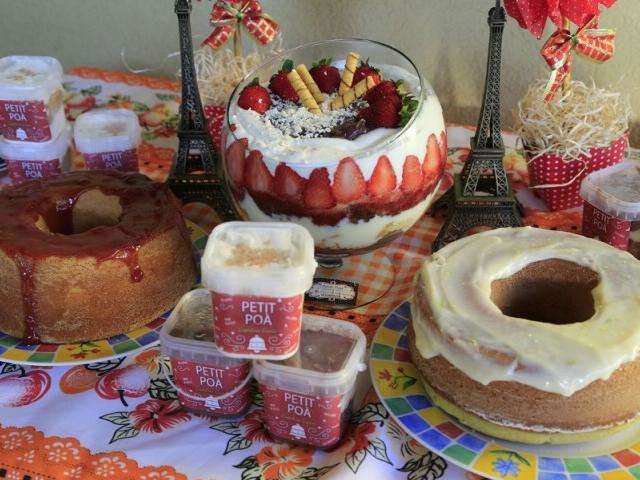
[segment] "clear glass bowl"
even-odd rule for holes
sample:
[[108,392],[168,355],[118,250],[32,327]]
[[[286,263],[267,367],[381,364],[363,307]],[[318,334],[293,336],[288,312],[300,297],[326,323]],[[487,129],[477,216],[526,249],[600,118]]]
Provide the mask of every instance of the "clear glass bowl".
[[[341,256],[365,253],[386,244],[411,227],[427,210],[438,188],[446,160],[446,133],[440,104],[432,88],[424,79],[411,60],[394,48],[375,41],[360,39],[334,39],[302,45],[276,55],[247,75],[234,91],[229,101],[223,136],[223,161],[226,182],[242,218],[253,221],[289,221],[303,225],[313,235],[318,255]],[[381,69],[383,79],[405,79],[419,103],[413,117],[403,128],[374,130],[353,140],[331,138],[293,139],[272,128],[266,130],[255,112],[241,109],[237,104],[239,94],[256,76],[265,87],[271,76],[280,69],[285,59],[292,59],[295,65],[303,63],[309,67],[322,58],[331,58],[334,65],[342,70],[347,54],[352,51],[358,52],[361,59],[369,59],[370,64]],[[377,183],[382,176],[385,180],[384,184]]]

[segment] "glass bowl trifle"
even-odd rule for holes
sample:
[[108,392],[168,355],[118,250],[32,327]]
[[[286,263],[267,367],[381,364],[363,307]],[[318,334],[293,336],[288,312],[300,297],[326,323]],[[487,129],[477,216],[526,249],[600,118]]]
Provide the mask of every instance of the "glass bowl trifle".
[[234,91],[228,104],[223,141],[225,177],[241,216],[250,221],[287,221],[303,225],[313,236],[319,263],[327,267],[338,266],[344,257],[370,252],[386,244],[410,228],[426,211],[437,192],[446,161],[446,133],[440,104],[433,90],[410,60],[395,48],[375,41],[359,39],[334,39],[302,45],[277,55],[247,75]]

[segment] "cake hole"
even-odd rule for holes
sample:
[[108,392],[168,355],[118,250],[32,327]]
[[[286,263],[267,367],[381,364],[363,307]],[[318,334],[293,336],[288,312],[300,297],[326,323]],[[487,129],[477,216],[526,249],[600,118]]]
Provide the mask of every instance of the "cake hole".
[[123,213],[123,209],[118,196],[105,194],[97,188],[80,194],[71,208],[67,210],[53,207],[40,215],[36,222],[36,227],[47,233],[69,235],[78,234],[100,226],[112,226],[118,224]]
[[559,259],[549,259],[532,263],[509,277],[493,281],[491,287],[491,299],[504,315],[540,322],[560,325],[583,322],[591,318],[595,312],[592,290],[599,284],[599,276],[595,271],[573,262]]

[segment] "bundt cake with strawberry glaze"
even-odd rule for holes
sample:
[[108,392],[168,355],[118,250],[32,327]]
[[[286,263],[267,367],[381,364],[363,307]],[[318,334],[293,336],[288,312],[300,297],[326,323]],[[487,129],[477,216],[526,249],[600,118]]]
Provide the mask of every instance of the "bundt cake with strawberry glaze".
[[129,331],[149,322],[169,309],[193,286],[196,278],[196,267],[190,240],[178,202],[165,185],[152,182],[141,174],[106,171],[79,171],[55,177],[28,181],[0,192],[0,332],[25,339],[28,343],[46,342],[55,343],[76,342],[104,338]]
[[412,303],[412,318],[408,333],[411,356],[420,373],[426,390],[434,403],[469,426],[489,435],[527,443],[571,443],[602,438],[637,421],[640,413],[640,262],[627,252],[576,234],[525,227],[497,229],[466,237],[448,245],[430,257],[419,271]]

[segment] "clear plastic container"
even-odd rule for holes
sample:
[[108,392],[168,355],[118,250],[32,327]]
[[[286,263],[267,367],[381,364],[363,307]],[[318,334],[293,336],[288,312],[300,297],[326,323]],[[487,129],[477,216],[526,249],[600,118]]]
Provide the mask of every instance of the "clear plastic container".
[[247,360],[228,358],[219,351],[213,341],[212,328],[212,309],[209,290],[197,289],[185,294],[164,324],[160,333],[161,351],[170,358],[173,374],[173,381],[169,380],[178,392],[178,398],[184,407],[195,412],[229,416],[239,415],[247,409],[250,403],[251,362]]
[[586,177],[581,186],[581,196],[585,201],[583,213],[583,235],[594,238],[595,237],[618,248],[630,251],[636,258],[640,258],[640,163],[632,161],[627,161],[593,173]]
[[65,119],[63,102],[64,92],[62,85],[62,68],[59,62],[51,57],[27,56],[9,56],[0,58],[0,133],[7,141],[26,142],[46,142],[58,137],[65,124]]
[[123,171],[138,171],[137,148],[140,142],[141,132],[138,117],[133,111],[126,109],[97,109],[82,114],[75,120],[74,135],[74,140],[77,150],[83,155],[87,169],[113,169]]
[[13,183],[17,184],[27,180],[58,175],[69,170],[69,156],[68,151],[71,140],[71,126],[65,123],[64,127],[56,139],[39,143],[23,142],[11,142],[0,138],[0,157],[6,161],[8,173]]
[[265,420],[268,429],[274,437],[288,441],[326,448],[333,446],[341,440],[349,414],[358,373],[366,369],[365,361],[366,339],[359,327],[349,322],[312,315],[304,315],[302,323],[301,348],[295,356],[283,361],[269,361],[261,360],[254,362],[254,376],[258,381],[264,397]]
[[210,234],[201,263],[203,285],[211,291],[215,314],[214,327],[216,345],[229,356],[256,358],[283,359],[294,354],[298,348],[304,292],[311,287],[316,266],[313,241],[309,233],[301,226],[289,223],[228,222],[217,226]]

